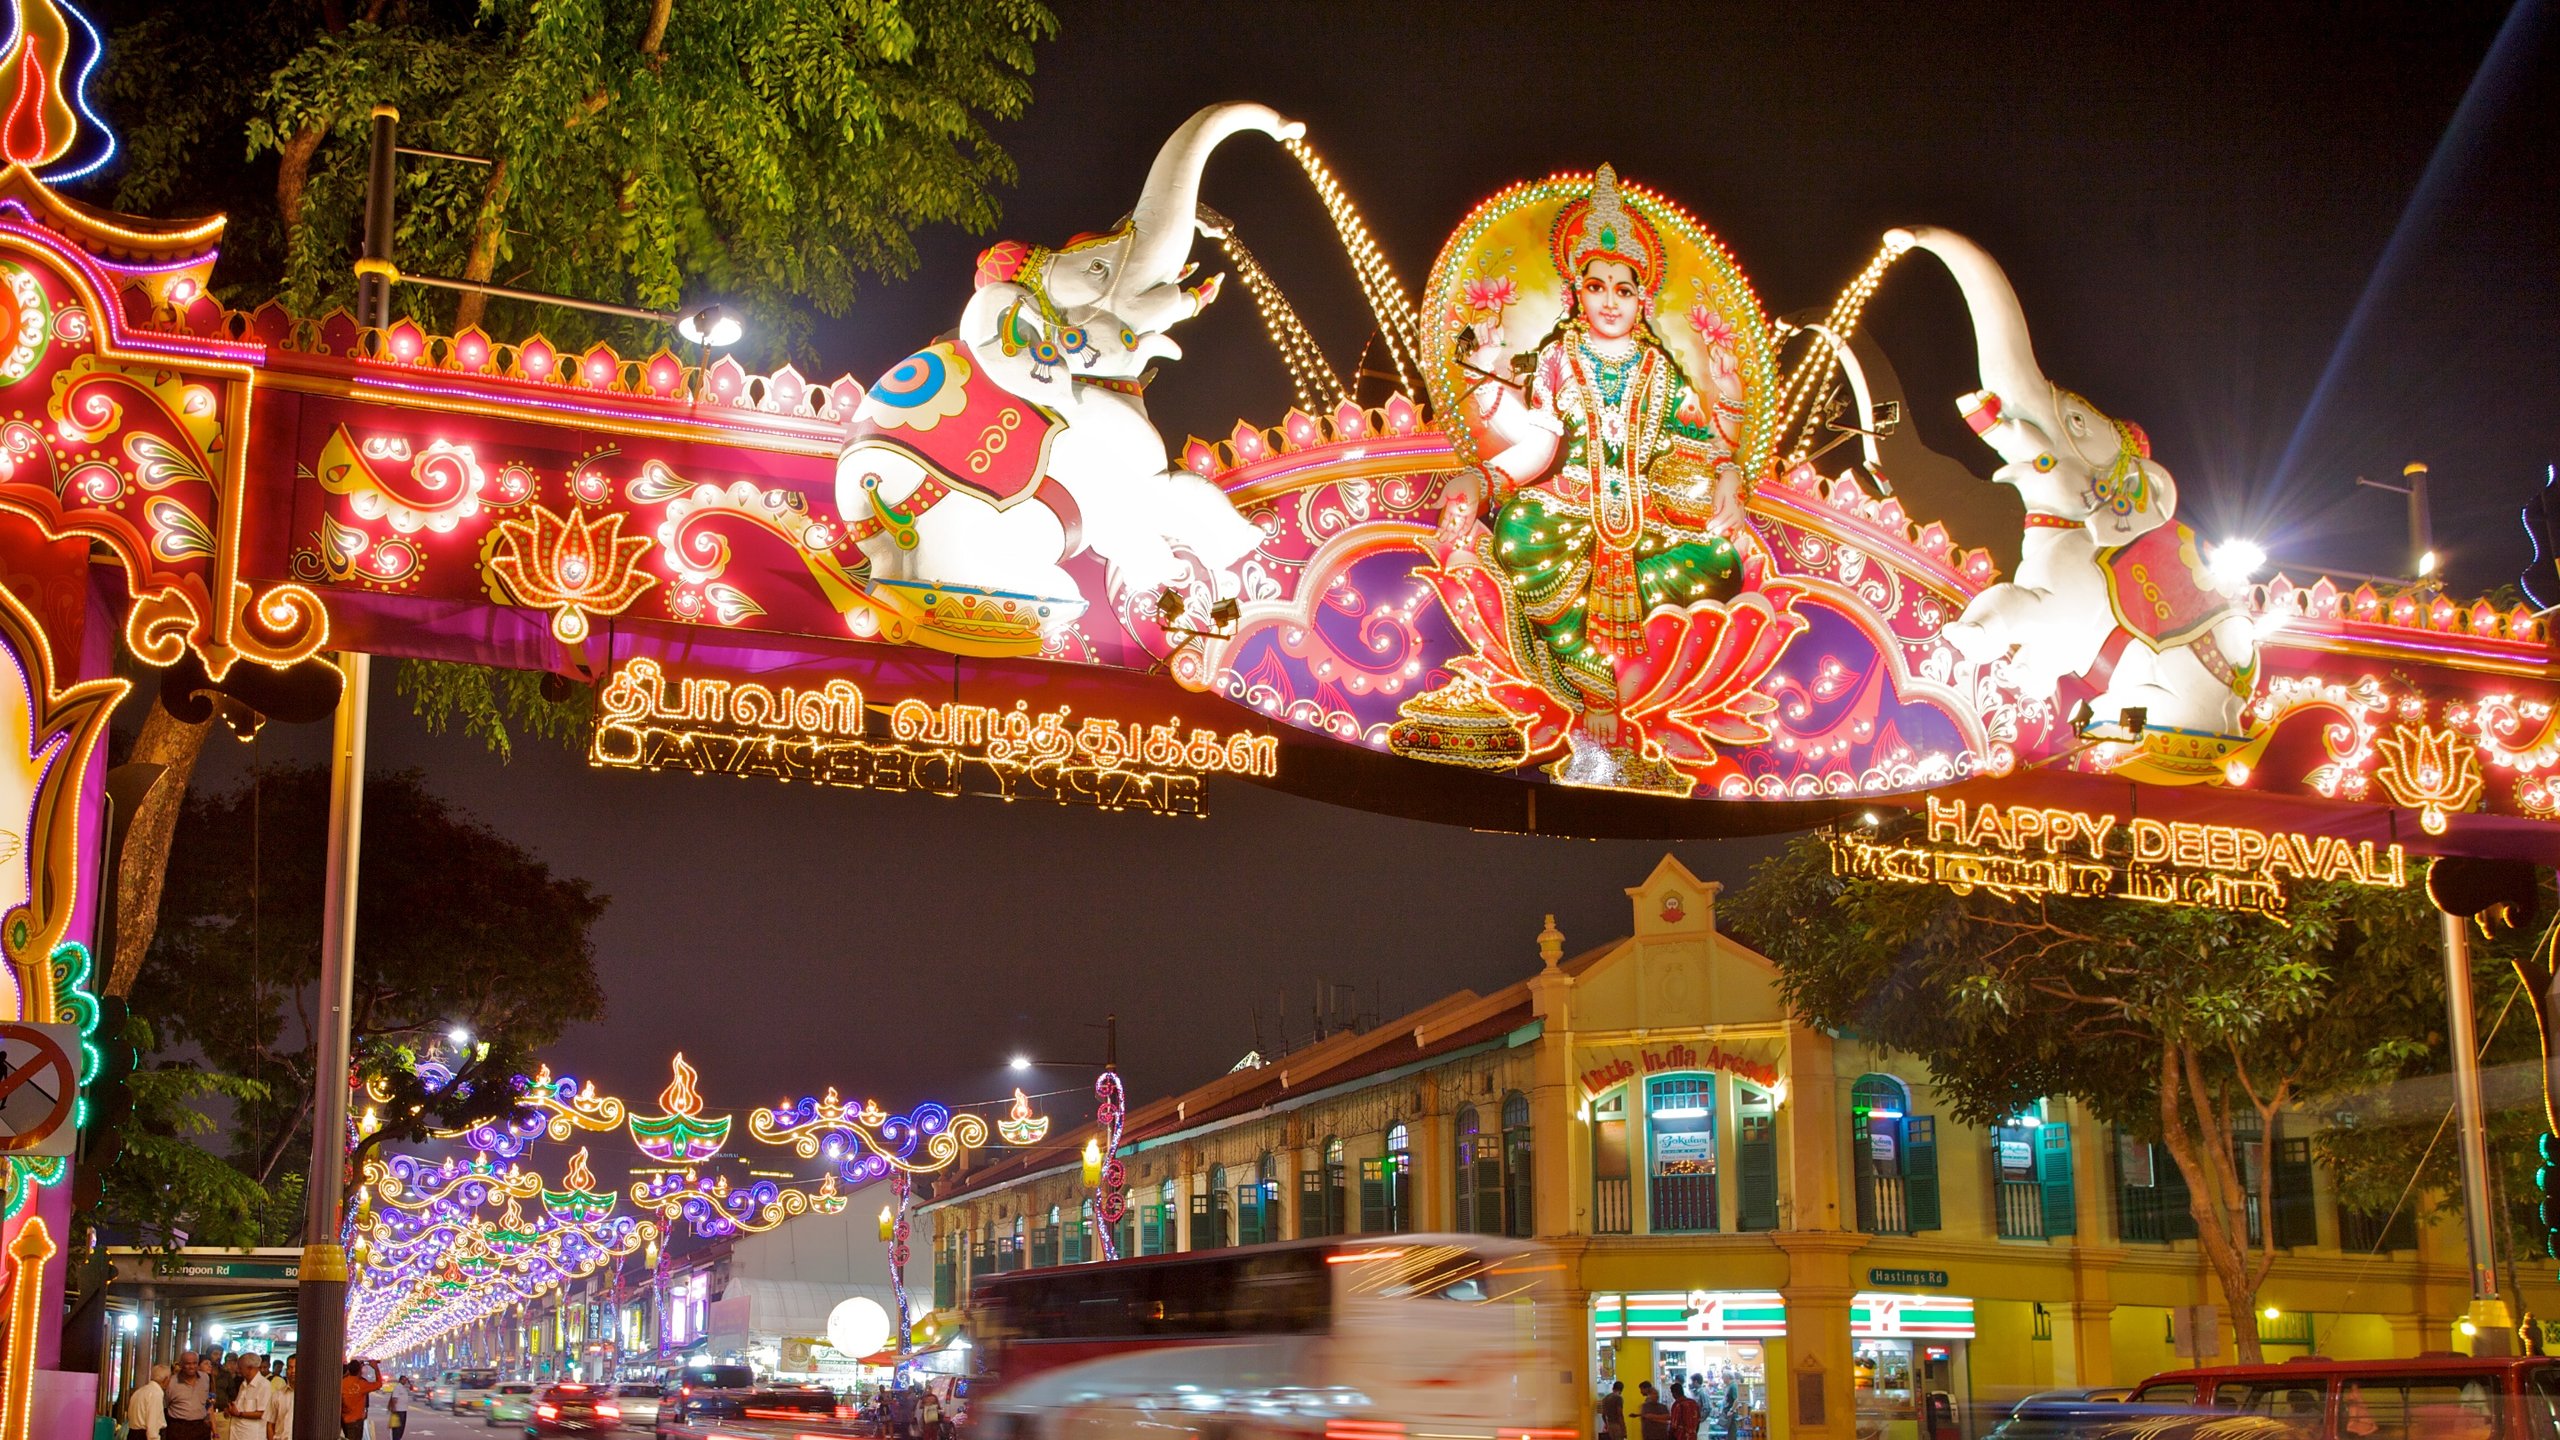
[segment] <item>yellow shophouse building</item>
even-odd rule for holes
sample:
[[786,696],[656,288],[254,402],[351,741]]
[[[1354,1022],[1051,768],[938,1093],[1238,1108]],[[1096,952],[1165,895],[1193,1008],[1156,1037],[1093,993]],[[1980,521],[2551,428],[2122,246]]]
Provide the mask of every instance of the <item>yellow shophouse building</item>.
[[[1630,891],[1631,934],[1570,958],[1550,923],[1533,974],[1489,996],[1462,991],[1366,1032],[1338,1036],[1132,1111],[1122,1144],[1132,1187],[1121,1252],[1146,1254],[1310,1236],[1432,1230],[1535,1236],[1559,1250],[1589,1343],[1576,1347],[1591,1394],[1615,1380],[1699,1380],[1746,1413],[1745,1433],[1919,1440],[1930,1392],[1944,1393],[1964,1434],[1978,1436],[2016,1399],[2039,1390],[2125,1385],[2179,1364],[2195,1311],[2221,1299],[2195,1245],[2182,1182],[2165,1153],[2124,1139],[2061,1101],[1982,1130],[1946,1116],[1927,1072],[1906,1058],[1794,1022],[1777,996],[1771,962],[1716,928],[1716,889],[1667,856]],[[2298,1120],[2269,1162],[2235,1135],[2281,1252],[2253,1318],[2268,1356],[2400,1357],[2447,1347],[2470,1297],[2460,1227],[2341,1210]],[[963,1307],[972,1275],[1098,1259],[1079,1162],[1089,1127],[948,1178],[923,1213],[937,1308]],[[2560,1314],[2560,1291],[2548,1264],[2523,1269],[2526,1307]],[[2234,1358],[2227,1312],[2199,1332],[2223,1361]]]

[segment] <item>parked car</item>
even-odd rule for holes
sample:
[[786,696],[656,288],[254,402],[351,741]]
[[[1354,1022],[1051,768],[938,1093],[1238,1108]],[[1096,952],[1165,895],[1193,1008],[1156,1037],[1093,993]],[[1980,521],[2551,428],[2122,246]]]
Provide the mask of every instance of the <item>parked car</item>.
[[2083,1399],[2041,1400],[2031,1397],[1988,1432],[1987,1440],[2315,1440],[2312,1428],[2301,1422],[2186,1405],[2147,1405],[2133,1402]]
[[615,1393],[576,1382],[561,1382],[542,1391],[536,1398],[526,1424],[526,1435],[535,1437],[580,1432],[619,1430],[623,1413],[621,1401]]
[[2275,1417],[2302,1424],[2321,1440],[2356,1440],[2376,1436],[2429,1440],[2546,1440],[2560,1411],[2560,1360],[2543,1357],[2468,1357],[2432,1351],[2409,1360],[2336,1361],[2314,1356],[2275,1364],[2207,1367],[2157,1374],[2134,1389],[2133,1404],[2199,1404],[2220,1411]]
[[491,1427],[510,1422],[525,1423],[532,1419],[536,1387],[527,1381],[501,1381],[487,1392],[481,1406],[485,1425]]
[[833,1417],[836,1401],[832,1391],[819,1387],[760,1386],[748,1365],[693,1363],[669,1375],[662,1392],[654,1423],[661,1428],[706,1419],[736,1421],[751,1418],[783,1418],[790,1415]]

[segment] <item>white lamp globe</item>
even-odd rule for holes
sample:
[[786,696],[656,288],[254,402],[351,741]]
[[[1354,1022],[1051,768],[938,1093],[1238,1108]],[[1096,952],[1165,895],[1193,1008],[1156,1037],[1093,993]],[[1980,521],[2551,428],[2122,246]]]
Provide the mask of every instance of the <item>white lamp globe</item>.
[[888,1343],[894,1329],[887,1311],[877,1301],[858,1295],[841,1302],[831,1311],[827,1323],[827,1341],[834,1349],[852,1359],[879,1353]]

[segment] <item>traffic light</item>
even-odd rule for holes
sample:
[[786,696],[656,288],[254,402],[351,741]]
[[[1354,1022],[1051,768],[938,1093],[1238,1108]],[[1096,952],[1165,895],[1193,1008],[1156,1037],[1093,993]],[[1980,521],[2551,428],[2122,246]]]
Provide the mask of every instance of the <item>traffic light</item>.
[[2533,1233],[2529,1238],[2529,1249],[2536,1258],[2560,1258],[2560,1137],[2545,1131],[2537,1140],[2538,1163],[2534,1175],[2535,1196]]

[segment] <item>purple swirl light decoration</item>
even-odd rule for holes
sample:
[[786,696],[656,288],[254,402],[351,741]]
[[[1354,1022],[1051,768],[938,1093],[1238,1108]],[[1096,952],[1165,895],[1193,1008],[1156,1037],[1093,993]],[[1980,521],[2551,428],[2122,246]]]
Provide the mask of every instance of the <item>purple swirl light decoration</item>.
[[1126,1112],[1124,1089],[1115,1070],[1105,1068],[1098,1076],[1095,1087],[1098,1102],[1096,1115],[1097,1127],[1102,1131],[1104,1162],[1094,1209],[1103,1257],[1106,1261],[1119,1259],[1116,1228],[1127,1212],[1126,1171],[1119,1154]]

